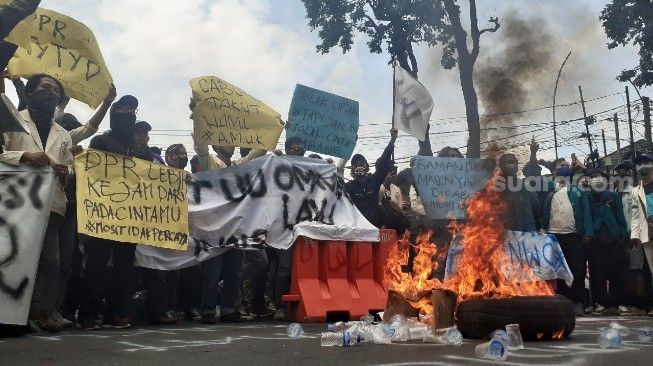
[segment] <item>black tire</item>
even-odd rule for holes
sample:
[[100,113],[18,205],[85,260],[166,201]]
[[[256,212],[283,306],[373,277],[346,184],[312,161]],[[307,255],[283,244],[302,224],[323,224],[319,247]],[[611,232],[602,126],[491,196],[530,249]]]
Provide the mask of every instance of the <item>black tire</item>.
[[457,311],[457,326],[465,338],[484,339],[489,338],[490,333],[497,329],[504,329],[507,324],[519,324],[522,337],[524,341],[553,340],[555,335],[563,331],[561,339],[565,339],[571,334],[575,327],[574,304],[565,297],[558,295],[553,296],[535,296],[485,300],[477,299],[465,301],[459,304]]

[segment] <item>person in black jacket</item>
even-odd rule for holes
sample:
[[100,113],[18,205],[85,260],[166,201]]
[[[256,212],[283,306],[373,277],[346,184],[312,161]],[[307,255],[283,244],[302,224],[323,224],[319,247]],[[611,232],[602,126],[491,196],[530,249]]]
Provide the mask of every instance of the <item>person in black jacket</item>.
[[375,226],[381,227],[383,224],[378,201],[379,193],[380,189],[393,165],[391,156],[394,150],[394,146],[398,133],[394,127],[391,131],[391,137],[388,145],[381,156],[376,162],[375,169],[375,173],[369,174],[369,165],[366,159],[360,154],[354,155],[351,160],[351,173],[353,180],[346,183],[345,187],[353,202],[366,219]]
[[[134,258],[136,245],[91,237],[84,237],[86,260],[86,267],[84,271],[82,286],[82,300],[79,313],[80,325],[83,330],[90,330],[99,329],[99,324],[93,319],[100,310],[104,281],[107,274],[107,265],[110,257],[113,265],[108,291],[106,295],[106,308],[111,310],[105,313],[104,323],[115,328],[127,328],[131,327],[129,316],[133,294]],[[111,130],[92,139],[90,143],[90,148],[126,156],[133,156],[134,140],[134,127],[136,120],[136,110],[138,106],[138,101],[135,97],[128,95],[122,97],[111,106],[110,113],[110,124]]]

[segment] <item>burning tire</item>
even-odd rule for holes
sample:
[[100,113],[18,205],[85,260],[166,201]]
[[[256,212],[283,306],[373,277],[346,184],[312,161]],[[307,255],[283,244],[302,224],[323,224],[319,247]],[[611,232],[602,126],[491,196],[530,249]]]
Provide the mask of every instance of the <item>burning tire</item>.
[[522,337],[525,341],[550,340],[558,340],[567,338],[572,332],[575,326],[574,304],[565,297],[558,295],[553,296],[539,296],[517,297],[505,299],[478,299],[468,300],[459,304],[457,312],[457,325],[464,337],[478,339],[488,338],[491,332],[496,329],[502,329],[508,324],[519,324]]

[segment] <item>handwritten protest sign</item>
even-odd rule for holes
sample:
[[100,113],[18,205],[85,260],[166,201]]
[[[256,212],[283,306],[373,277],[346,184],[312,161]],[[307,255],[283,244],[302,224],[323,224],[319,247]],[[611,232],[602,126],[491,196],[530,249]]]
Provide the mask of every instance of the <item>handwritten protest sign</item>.
[[334,165],[321,160],[286,155],[274,156],[270,154],[247,163],[215,171],[205,171],[194,174],[189,203],[189,223],[191,239],[187,251],[175,251],[138,245],[136,255],[137,264],[142,267],[171,270],[191,266],[218,255],[231,248],[249,249],[267,246],[280,249],[289,249],[300,235],[320,240],[361,241],[375,242],[379,240],[379,230],[366,220],[351,201],[345,189],[343,177],[339,176]]
[[357,140],[359,125],[359,102],[298,84],[295,89],[289,113],[288,121],[290,125],[287,134],[288,138],[295,137],[300,139],[304,142],[306,150],[338,157],[348,159],[352,156]]
[[24,325],[27,321],[43,240],[50,215],[50,203],[53,191],[54,175],[52,171],[41,170],[22,165],[18,167],[0,163],[0,324]]
[[9,63],[8,68],[9,74],[13,76],[28,77],[36,74],[43,73],[50,75],[60,81],[63,85],[67,95],[96,108],[106,96],[113,82],[93,33],[90,29],[80,22],[74,19],[50,10],[39,8],[34,14],[23,21],[10,33],[6,40],[20,46]]
[[75,158],[75,165],[77,177],[77,211],[79,232],[93,237],[179,250],[186,250],[188,237],[188,211],[187,188],[185,181],[187,172],[151,162],[90,149]]
[[467,218],[463,203],[477,192],[483,188],[489,178],[490,174],[484,167],[483,161],[479,159],[428,157],[418,156],[412,170],[418,192],[428,217],[434,219],[458,219]]
[[[554,235],[535,232],[508,231],[503,249],[505,254],[494,258],[503,258],[504,262],[495,264],[495,266],[501,268],[506,279],[518,282],[533,280],[533,274],[536,279],[544,281],[558,279],[564,280],[567,285],[571,286],[573,277],[560,246]],[[454,237],[448,253],[445,275],[445,279],[456,274],[457,259],[464,249],[459,239]]]
[[208,145],[231,146],[271,150],[275,149],[283,128],[279,114],[263,103],[243,91],[239,88],[219,78],[211,76],[193,78],[190,83],[196,105],[193,111],[194,131],[194,137],[198,143]]

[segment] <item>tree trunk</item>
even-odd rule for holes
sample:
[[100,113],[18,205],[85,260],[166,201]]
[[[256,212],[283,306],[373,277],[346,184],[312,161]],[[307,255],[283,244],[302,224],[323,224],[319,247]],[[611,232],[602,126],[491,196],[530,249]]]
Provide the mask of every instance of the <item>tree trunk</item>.
[[480,158],[480,119],[479,115],[477,94],[475,89],[473,75],[473,63],[467,59],[459,59],[458,63],[461,86],[464,98],[466,111],[467,122],[469,134],[469,138],[467,148],[467,158]]

